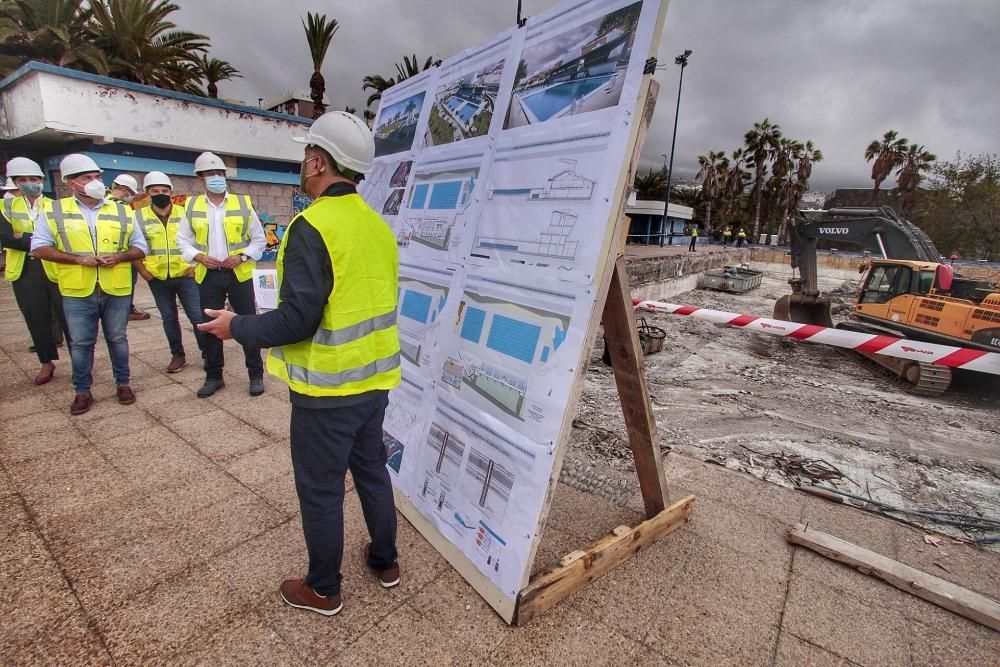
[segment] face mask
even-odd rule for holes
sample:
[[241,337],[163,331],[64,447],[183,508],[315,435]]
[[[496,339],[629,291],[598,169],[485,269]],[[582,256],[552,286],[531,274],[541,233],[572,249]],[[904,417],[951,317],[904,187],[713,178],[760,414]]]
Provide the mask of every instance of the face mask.
[[161,194],[150,195],[150,199],[153,206],[160,209],[164,209],[169,207],[171,203],[171,196],[168,194]]
[[35,197],[41,194],[42,190],[42,184],[33,182],[24,182],[19,187],[20,191],[25,195],[29,197]]
[[103,199],[106,195],[106,188],[103,182],[98,178],[87,183],[84,187],[84,195],[94,199]]
[[210,176],[205,179],[205,184],[208,191],[216,194],[220,194],[226,191],[227,184],[226,182],[226,178],[222,176]]
[[300,190],[304,192],[305,190],[305,185],[308,179],[318,174],[307,174],[306,171],[310,162],[319,159],[314,157],[304,161],[300,168]]
[[128,194],[127,194],[122,197],[122,201],[125,203],[131,203],[136,195]]

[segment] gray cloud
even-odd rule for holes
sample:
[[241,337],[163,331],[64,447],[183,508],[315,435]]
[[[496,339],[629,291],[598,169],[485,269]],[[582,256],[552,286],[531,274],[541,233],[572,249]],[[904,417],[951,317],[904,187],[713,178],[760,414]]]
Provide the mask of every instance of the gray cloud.
[[[672,0],[657,57],[669,67],[658,74],[662,87],[652,130],[644,151],[644,165],[658,165],[669,150],[679,72],[672,59],[686,47],[695,51],[685,72],[674,169],[682,176],[693,176],[698,155],[710,149],[733,150],[754,122],[767,116],[792,137],[814,140],[826,157],[813,171],[815,189],[871,185],[863,151],[868,142],[893,128],[945,159],[961,152],[1000,151],[1000,95],[997,91],[998,48],[993,34],[1000,23],[1000,4],[991,0],[839,0],[833,3],[816,0]],[[334,108],[365,106],[360,81],[365,74],[392,75],[394,63],[407,54],[445,58],[486,40],[513,23],[516,2],[424,0],[417,2],[377,0],[339,5],[293,0],[277,3],[260,0],[175,0],[182,9],[175,15],[180,26],[212,36],[212,55],[231,61],[245,78],[221,84],[221,96],[240,98],[251,104],[291,89],[307,89],[312,68],[299,19],[309,10],[320,10],[341,23],[322,70]],[[536,14],[556,4],[556,0],[524,0],[526,15]]]

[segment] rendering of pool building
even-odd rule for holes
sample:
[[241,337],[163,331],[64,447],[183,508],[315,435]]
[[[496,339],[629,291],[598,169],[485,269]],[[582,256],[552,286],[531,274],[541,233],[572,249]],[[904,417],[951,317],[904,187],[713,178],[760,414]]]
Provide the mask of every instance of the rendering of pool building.
[[425,140],[427,146],[445,144],[487,134],[492,120],[505,62],[501,60],[493,63],[477,71],[456,79],[438,89],[432,108]]
[[641,5],[636,3],[559,35],[526,48],[520,62],[505,127],[512,128],[602,109],[616,105],[621,95],[625,71],[628,65]]

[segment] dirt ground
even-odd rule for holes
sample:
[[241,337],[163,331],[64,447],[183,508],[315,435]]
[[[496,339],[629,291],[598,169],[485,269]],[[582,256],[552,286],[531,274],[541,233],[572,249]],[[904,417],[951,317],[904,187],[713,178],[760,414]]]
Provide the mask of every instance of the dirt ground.
[[[646,370],[662,448],[738,470],[786,487],[810,482],[901,508],[945,511],[1000,520],[1000,395],[995,382],[962,377],[953,391],[938,397],[911,396],[848,354],[833,348],[773,337],[680,316],[644,313],[649,324],[663,328],[667,335],[663,352],[647,357]],[[634,492],[636,483],[611,369],[600,362],[602,339],[598,337],[562,480],[577,488],[620,502]],[[662,299],[670,302],[769,317],[775,300],[787,292],[788,267],[757,264],[766,273],[761,287],[743,295],[697,290]],[[936,532],[986,542],[998,535],[896,514]],[[820,289],[845,293],[856,287],[856,274],[821,275]],[[850,309],[834,307],[840,317],[847,317]]]

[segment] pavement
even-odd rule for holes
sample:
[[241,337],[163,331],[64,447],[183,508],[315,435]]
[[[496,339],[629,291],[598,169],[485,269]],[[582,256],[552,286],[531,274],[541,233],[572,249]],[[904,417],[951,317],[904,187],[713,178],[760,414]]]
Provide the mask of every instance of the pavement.
[[[366,537],[358,500],[351,484],[345,510],[344,611],[332,619],[283,606],[276,589],[283,578],[303,575],[307,564],[290,467],[287,392],[271,377],[265,396],[250,398],[239,348],[227,343],[227,388],[208,400],[195,398],[203,374],[194,365],[173,376],[163,372],[170,357],[150,293],[141,282],[136,302],[154,316],[129,326],[135,406],[117,405],[106,348],[99,342],[95,361],[95,407],[84,416],[70,417],[69,359],[59,362],[54,382],[40,388],[30,384],[38,365],[8,284],[0,292],[0,401],[0,664],[99,665],[166,664],[213,665],[379,664],[542,665],[580,664],[899,665],[1000,665],[1000,634],[785,541],[786,528],[800,521],[987,595],[1000,599],[1000,561],[996,555],[947,540],[938,546],[925,544],[923,533],[887,519],[836,505],[681,455],[668,454],[664,462],[672,497],[698,496],[692,521],[521,629],[508,627],[401,516],[398,526],[402,585],[386,592],[367,575],[359,554]],[[618,526],[642,520],[638,496],[617,505],[559,484],[536,564],[536,570]]]

